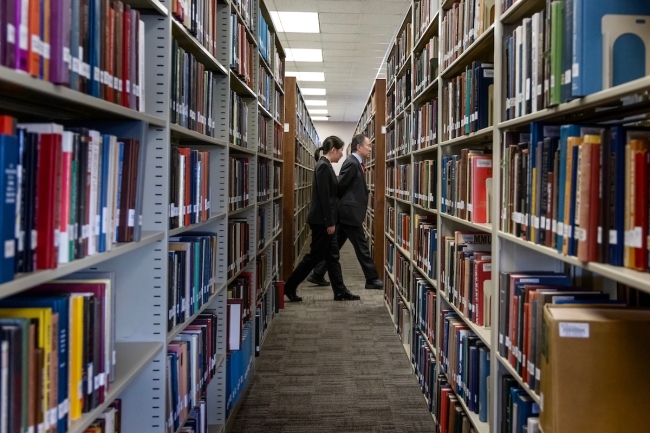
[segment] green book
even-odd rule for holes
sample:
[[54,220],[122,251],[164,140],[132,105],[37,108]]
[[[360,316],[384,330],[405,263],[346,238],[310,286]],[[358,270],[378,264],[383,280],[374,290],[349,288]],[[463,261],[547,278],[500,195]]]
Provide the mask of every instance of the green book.
[[551,76],[550,80],[551,96],[550,105],[557,105],[561,103],[562,67],[562,63],[563,53],[562,49],[563,43],[564,9],[565,4],[563,0],[559,0],[551,2],[551,13],[552,17],[551,26]]

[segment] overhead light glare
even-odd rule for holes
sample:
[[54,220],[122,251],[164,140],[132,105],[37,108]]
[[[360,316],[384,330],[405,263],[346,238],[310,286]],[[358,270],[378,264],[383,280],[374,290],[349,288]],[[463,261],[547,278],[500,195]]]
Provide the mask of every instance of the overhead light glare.
[[286,61],[307,62],[323,62],[322,49],[303,49],[299,48],[295,49],[288,48],[285,49],[286,57]]
[[322,88],[301,88],[301,91],[303,95],[316,96],[325,96],[326,94],[326,89]]
[[270,11],[270,13],[272,20],[277,32],[292,33],[320,33],[318,13],[312,12],[299,12],[277,11]]
[[308,109],[310,114],[328,114],[328,110],[326,109],[316,109],[310,108]]
[[324,116],[313,116],[315,117],[311,117],[312,121],[328,121],[329,119],[328,117]]
[[285,76],[295,77],[299,81],[325,81],[325,76],[324,72],[298,72],[286,71]]
[[325,100],[305,100],[305,104],[308,106],[327,106],[327,101]]

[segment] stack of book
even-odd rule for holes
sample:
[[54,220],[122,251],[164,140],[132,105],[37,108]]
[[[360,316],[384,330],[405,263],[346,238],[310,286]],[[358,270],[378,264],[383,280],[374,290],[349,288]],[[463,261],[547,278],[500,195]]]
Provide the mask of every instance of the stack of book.
[[264,202],[270,199],[272,195],[272,188],[271,180],[273,165],[271,161],[265,159],[259,158],[258,161],[257,188],[257,202]]
[[388,73],[386,82],[391,83],[400,69],[407,64],[407,60],[410,59],[410,54],[412,50],[412,26],[411,21],[409,18],[408,21],[402,28],[396,38],[393,50],[387,60],[387,69]]
[[424,216],[416,214],[414,216],[414,226],[413,243],[414,245],[413,258],[417,265],[429,278],[433,279],[437,278],[437,265],[436,261],[437,255],[437,238],[436,217],[435,215]]
[[194,150],[188,148],[172,146],[171,152],[170,185],[170,212],[169,229],[184,227],[204,221],[210,218],[210,152]]
[[183,236],[169,237],[168,266],[169,271],[168,288],[168,322],[167,328],[170,332],[177,325],[183,323],[200,310],[203,305],[210,301],[211,296],[215,293],[215,281],[217,273],[217,233],[189,233]]
[[203,46],[213,58],[217,56],[217,5],[208,0],[175,0],[171,2],[172,16],[187,29],[197,42]]
[[478,325],[488,328],[490,324],[492,299],[496,299],[493,295],[490,284],[491,276],[491,234],[462,232],[457,232],[452,236],[443,237],[441,244],[442,250],[440,257],[440,264],[441,268],[439,282],[440,289],[445,295],[450,304],[454,305],[466,319]]
[[406,251],[410,251],[410,241],[411,225],[410,223],[411,217],[409,212],[399,212],[397,216],[396,223],[396,235],[395,240],[397,245]]
[[437,192],[436,188],[437,178],[437,162],[434,160],[424,160],[422,161],[415,161],[413,164],[413,203],[427,209],[437,209]]
[[650,223],[650,192],[650,131],[641,127],[623,127],[599,128],[577,125],[547,126],[532,122],[530,134],[505,133],[502,178],[504,183],[501,222],[502,230],[529,241],[555,249],[559,254],[574,256],[583,261],[605,263],[642,271],[650,271],[650,259],[648,238]]
[[413,112],[413,125],[412,129],[413,137],[413,150],[419,150],[428,148],[437,144],[438,142],[438,103],[437,99],[432,99]]
[[268,150],[268,135],[267,133],[268,129],[268,125],[273,122],[272,120],[267,118],[260,112],[258,115],[258,147],[257,151],[262,154],[267,154]]
[[441,212],[475,223],[489,223],[489,204],[488,200],[492,175],[492,156],[488,151],[469,149],[462,149],[460,155],[454,155],[450,157],[443,157],[442,166],[442,177]]
[[67,431],[72,422],[101,405],[105,400],[115,373],[115,274],[108,272],[85,272],[68,276],[66,280],[56,280],[17,295],[0,300],[0,350],[2,354],[0,363],[5,375],[1,394],[2,400],[5,404],[5,415],[0,421],[0,426],[7,431]]
[[395,191],[396,197],[405,200],[410,201],[411,197],[411,189],[410,185],[411,173],[411,164],[406,164],[398,165],[395,170]]
[[415,2],[414,15],[414,21],[415,25],[414,32],[414,37],[416,41],[419,39],[432,22],[439,9],[437,0],[419,0]]
[[231,91],[229,118],[229,143],[240,147],[248,148],[248,138],[249,110],[248,103],[245,99],[235,92]]
[[425,89],[437,78],[439,69],[438,65],[439,47],[439,40],[437,36],[433,36],[419,54],[415,56],[413,79],[414,83],[413,86],[414,94],[417,95]]
[[249,181],[250,161],[248,157],[229,157],[229,184],[228,191],[229,203],[228,210],[233,211],[238,209],[247,207],[250,203],[249,192]]
[[61,264],[110,250],[116,242],[140,241],[145,149],[140,143],[146,142],[146,127],[128,129],[106,123],[94,125],[98,129],[68,128],[52,123],[26,123],[16,125],[15,120],[8,116],[0,116],[0,151],[2,167],[6,174],[0,181],[0,189],[7,194],[2,213],[2,240],[5,250],[0,269],[0,282],[13,280],[14,274],[54,268]]
[[240,23],[236,14],[231,14],[232,38],[231,68],[238,77],[250,88],[254,88],[253,83],[254,72],[253,65],[254,65],[253,56],[255,45],[247,40],[247,30],[245,26]]
[[442,33],[441,38],[442,68],[447,68],[479,38],[488,30],[493,23],[494,19],[494,0],[469,0],[467,1],[455,2],[450,9],[446,11],[441,24]]
[[244,219],[229,219],[228,224],[228,255],[227,259],[228,267],[228,278],[231,278],[243,270],[248,263],[250,257],[249,252],[249,223]]

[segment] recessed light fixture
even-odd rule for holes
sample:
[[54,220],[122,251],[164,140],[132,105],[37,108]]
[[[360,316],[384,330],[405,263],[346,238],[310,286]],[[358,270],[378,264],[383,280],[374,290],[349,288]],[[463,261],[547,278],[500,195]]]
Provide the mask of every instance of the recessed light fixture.
[[305,100],[305,105],[310,106],[327,106],[327,101],[325,100]]
[[299,81],[325,81],[325,76],[324,72],[296,72],[286,71],[285,76],[295,77]]
[[310,114],[328,114],[328,110],[326,109],[316,109],[310,108],[308,109]]
[[323,116],[313,116],[315,117],[311,117],[312,121],[328,121],[329,119],[329,117]]
[[322,96],[326,95],[326,89],[322,88],[301,88],[301,91],[303,95],[317,96]]
[[298,12],[276,11],[269,11],[275,27],[278,32],[293,33],[320,33],[318,13],[312,12]]
[[285,49],[286,57],[286,61],[309,62],[323,62],[322,49],[299,49],[301,48],[294,49],[288,48]]

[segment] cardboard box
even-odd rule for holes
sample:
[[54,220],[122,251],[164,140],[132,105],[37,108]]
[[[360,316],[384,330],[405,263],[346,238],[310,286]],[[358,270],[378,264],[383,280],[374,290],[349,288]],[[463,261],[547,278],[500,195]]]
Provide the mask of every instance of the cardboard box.
[[541,345],[542,355],[540,396],[541,400],[540,427],[544,433],[632,433],[650,432],[650,311],[609,308],[565,308],[548,304],[545,308]]

